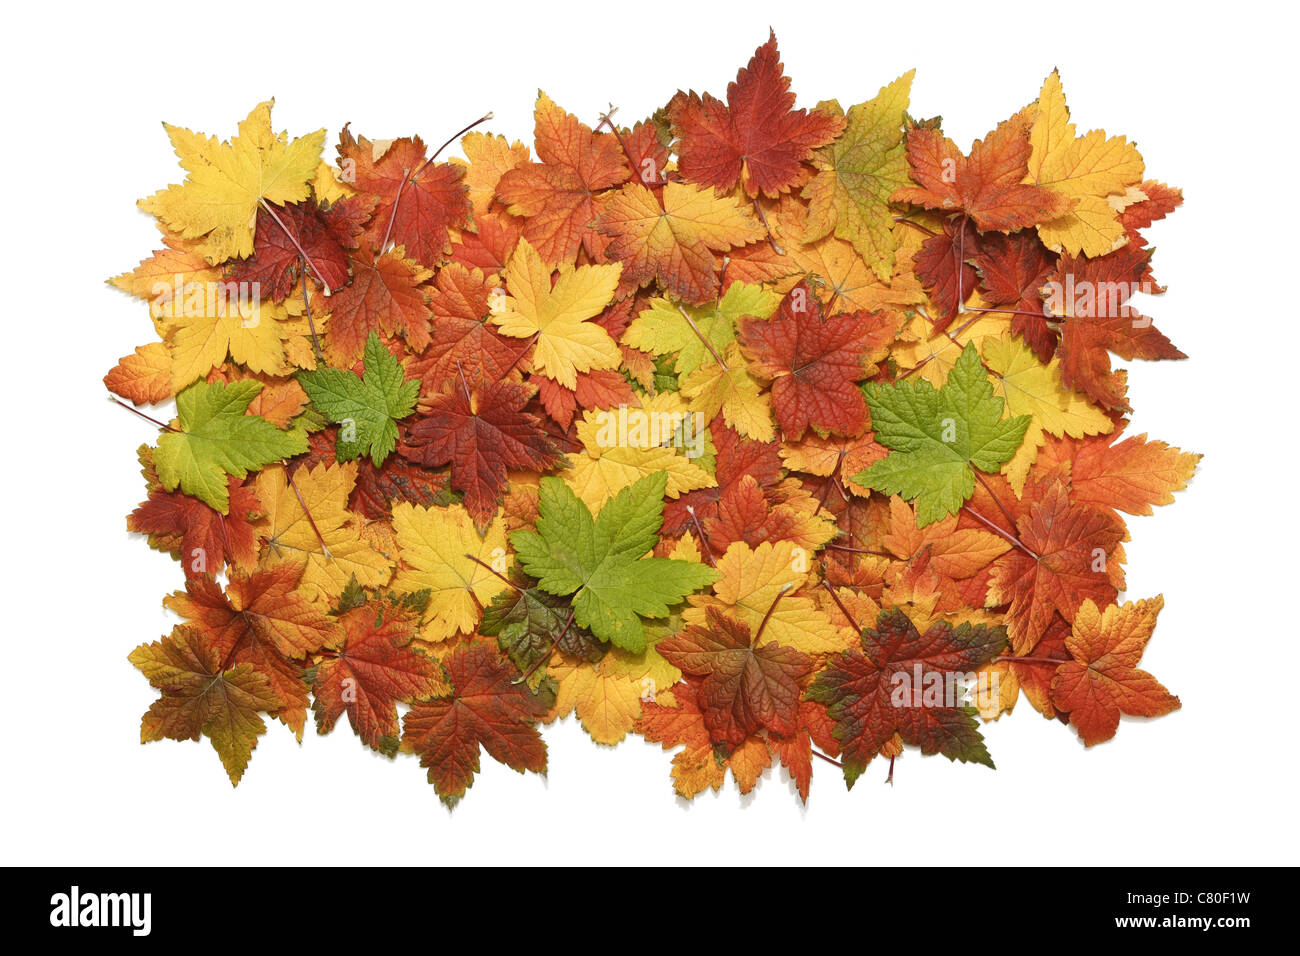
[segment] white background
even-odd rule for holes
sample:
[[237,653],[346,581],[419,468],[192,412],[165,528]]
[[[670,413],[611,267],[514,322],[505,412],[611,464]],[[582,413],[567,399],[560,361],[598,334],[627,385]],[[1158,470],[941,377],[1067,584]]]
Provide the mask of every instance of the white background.
[[[225,1],[144,6],[16,4],[6,11],[4,202],[5,496],[1,860],[28,863],[496,863],[815,862],[1015,864],[1295,862],[1296,537],[1296,174],[1293,31],[1252,4],[1211,5],[934,3],[556,4],[244,4]],[[1170,289],[1149,311],[1191,360],[1140,365],[1132,373],[1133,428],[1207,456],[1178,503],[1130,523],[1129,598],[1164,594],[1167,603],[1144,663],[1184,701],[1182,710],[1153,722],[1125,720],[1115,740],[1086,752],[1071,730],[1021,707],[985,730],[998,771],[908,753],[889,788],[877,763],[848,794],[833,767],[818,765],[806,809],[779,770],[746,799],[729,787],[686,804],[671,792],[668,754],[635,738],[614,749],[595,746],[572,720],[547,729],[550,775],[522,777],[490,761],[455,814],[444,811],[413,758],[390,762],[366,752],[346,726],[321,739],[310,726],[301,745],[277,722],[261,740],[242,784],[233,790],[209,744],[138,743],[138,719],[154,694],[125,656],[171,628],[159,599],[182,583],[178,566],[124,531],[124,515],[143,497],[133,449],[157,433],[105,399],[101,377],[118,357],[152,337],[145,307],[103,284],[156,248],[156,231],[133,201],[181,178],[159,120],[226,137],[254,103],[275,95],[274,127],[298,134],[344,124],[374,139],[418,132],[435,144],[490,108],[493,130],[530,142],[537,87],[592,125],[612,100],[626,124],[662,105],[679,86],[721,94],[773,25],[802,106],[833,97],[855,104],[914,66],[913,115],[943,115],[945,131],[963,146],[1036,97],[1043,76],[1059,66],[1076,124],[1136,138],[1151,176],[1185,188],[1186,206],[1151,230],[1158,276]]]

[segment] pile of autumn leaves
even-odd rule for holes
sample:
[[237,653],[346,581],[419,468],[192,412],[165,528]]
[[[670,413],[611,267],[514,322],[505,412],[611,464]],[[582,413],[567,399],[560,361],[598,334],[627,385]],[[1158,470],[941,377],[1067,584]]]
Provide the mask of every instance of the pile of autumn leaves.
[[[1163,600],[1122,603],[1125,514],[1144,515],[1185,485],[1199,457],[1125,431],[1126,379],[1110,359],[1183,357],[1127,299],[1156,286],[1142,229],[1180,204],[1179,191],[1145,178],[1142,157],[1125,138],[1075,130],[1055,73],[1036,100],[962,153],[937,124],[908,115],[910,72],[859,105],[797,110],[772,37],[719,98],[680,92],[651,119],[623,128],[612,115],[589,127],[540,94],[534,148],[474,130],[459,141],[467,161],[436,159],[418,137],[372,142],[343,128],[335,156],[323,157],[325,131],[293,139],[272,132],[269,102],[256,107],[228,142],[167,126],[187,179],[140,202],[163,233],[161,249],[113,284],[148,302],[157,339],[124,358],[105,378],[110,391],[138,406],[176,400],[176,415],[140,453],[148,493],[127,524],[182,563],[186,585],[164,601],[183,622],[130,657],[160,694],[143,718],[143,740],[208,738],[237,783],[269,716],[301,737],[310,707],[323,734],[345,714],[362,743],[383,753],[415,752],[442,800],[452,805],[472,783],[482,751],[522,772],[546,770],[540,725],[573,713],[597,743],[614,744],[633,732],[673,750],[673,784],[686,797],[735,777],[743,792],[780,762],[806,799],[815,756],[840,765],[850,785],[874,757],[895,758],[906,746],[992,766],[978,726],[1025,701],[1093,744],[1113,736],[1121,714],[1159,716],[1179,702],[1138,665]],[[953,674],[978,675],[976,696],[951,694]]]

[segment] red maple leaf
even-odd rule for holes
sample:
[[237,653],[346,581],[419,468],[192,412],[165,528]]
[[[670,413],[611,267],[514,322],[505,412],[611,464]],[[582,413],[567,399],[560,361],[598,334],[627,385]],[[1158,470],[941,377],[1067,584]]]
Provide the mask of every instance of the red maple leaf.
[[127,517],[128,531],[151,535],[151,544],[178,556],[187,577],[218,574],[228,562],[245,571],[253,569],[258,559],[257,534],[252,522],[261,512],[261,507],[251,485],[228,475],[229,513],[224,516],[199,499],[178,491],[168,492],[157,486],[150,491],[148,498]]
[[914,270],[938,310],[934,325],[938,332],[947,328],[975,287],[977,278],[976,270],[970,263],[970,258],[975,251],[979,234],[974,230],[967,230],[965,218],[956,217],[945,220],[942,232],[931,236],[923,242],[914,259]]
[[1022,184],[1027,175],[1030,152],[1029,134],[1033,118],[1026,110],[1003,122],[983,140],[974,142],[968,158],[940,130],[936,122],[909,125],[905,140],[911,180],[918,185],[896,189],[891,199],[945,212],[965,212],[980,230],[1012,231],[1046,221],[1067,212],[1073,201],[1040,186]]
[[471,269],[452,262],[439,270],[427,301],[432,314],[432,337],[428,346],[419,355],[405,359],[406,377],[421,379],[421,395],[427,398],[459,383],[461,374],[470,382],[482,380],[493,381],[502,378],[517,361],[521,350],[527,344],[506,340],[487,319],[491,311],[491,297],[495,287],[478,267]]
[[577,372],[575,388],[571,390],[545,376],[535,374],[529,380],[538,386],[538,397],[549,416],[563,429],[567,431],[577,410],[606,409],[616,408],[621,405],[636,407],[640,400],[620,372],[612,369],[601,369],[588,372]]
[[365,223],[372,215],[375,203],[372,196],[347,197],[325,211],[313,203],[288,203],[277,208],[274,215],[266,208],[258,209],[253,256],[237,262],[229,277],[234,282],[259,282],[262,295],[276,302],[282,302],[292,289],[302,263],[302,253],[307,253],[309,274],[320,284],[332,291],[340,290],[349,280],[347,248],[354,247]]
[[523,411],[533,394],[530,387],[511,382],[484,382],[432,397],[422,416],[408,428],[405,440],[398,447],[403,457],[428,468],[451,464],[451,488],[465,493],[464,506],[480,525],[489,523],[506,489],[508,469],[528,469],[545,472],[562,463],[563,457],[536,417]]
[[1129,244],[1098,259],[1063,255],[1049,280],[1049,305],[1055,314],[1062,317],[1061,341],[1057,351],[1064,383],[1108,409],[1127,409],[1127,402],[1111,368],[1110,352],[1124,359],[1177,359],[1187,357],[1147,318],[1128,305],[1129,298],[1136,292],[1162,293],[1152,280],[1149,265],[1151,250]]
[[330,312],[327,338],[334,365],[350,369],[362,356],[366,340],[373,330],[389,337],[400,335],[412,351],[421,352],[430,344],[430,310],[424,283],[430,273],[395,251],[387,252],[376,260],[372,248],[364,241],[349,257],[353,278],[351,283],[328,298],[318,295],[313,297],[313,313]]
[[751,360],[750,373],[771,382],[772,405],[786,440],[798,441],[810,426],[823,435],[830,433],[847,436],[859,435],[866,427],[866,403],[856,382],[865,376],[864,357],[872,343],[873,331],[886,320],[878,313],[840,313],[823,319],[820,304],[805,280],[800,282],[783,299],[777,315],[768,320],[746,318],[740,322],[740,342]]
[[1044,364],[1050,361],[1056,348],[1059,333],[1048,324],[1041,291],[1051,275],[1057,261],[1032,231],[1024,231],[1009,235],[994,234],[981,236],[973,256],[973,263],[979,274],[979,284],[984,296],[991,304],[1012,308],[1011,329],[1022,338]]
[[783,736],[795,733],[801,681],[812,670],[809,658],[793,649],[770,642],[755,647],[748,624],[727,616],[715,607],[707,607],[705,626],[693,625],[657,645],[658,652],[685,673],[699,677],[698,698],[712,741],[737,747],[758,730],[767,729]]
[[546,709],[524,684],[516,684],[517,670],[492,647],[481,643],[459,648],[443,663],[451,685],[451,693],[416,703],[403,719],[402,747],[420,755],[422,766],[428,769],[428,779],[444,804],[452,808],[472,784],[480,764],[480,747],[496,760],[519,771],[545,772],[547,750],[535,725]]
[[342,629],[295,591],[303,569],[289,561],[249,576],[231,575],[225,594],[216,582],[207,578],[189,578],[185,592],[174,592],[163,603],[199,629],[221,657],[222,670],[245,663],[264,676],[282,707],[274,713],[301,737],[309,698],[302,665],[294,659],[337,644],[343,637]]
[[319,734],[329,733],[342,713],[347,713],[352,728],[369,747],[391,756],[398,749],[399,721],[396,705],[426,698],[445,689],[439,662],[406,646],[416,632],[416,619],[409,611],[388,601],[376,600],[345,611],[338,620],[347,637],[337,651],[325,654],[317,665],[312,689],[315,699],[313,707]]
[[779,454],[779,444],[775,442],[760,442],[741,435],[726,425],[720,414],[710,425],[709,431],[716,451],[715,487],[695,490],[665,503],[662,533],[666,536],[677,536],[688,530],[698,535],[697,521],[702,525],[717,518],[724,490],[749,475],[761,488],[776,484],[782,478],[782,464]]
[[677,148],[681,173],[686,180],[729,191],[740,181],[751,198],[761,193],[773,199],[797,183],[811,151],[832,141],[844,128],[845,119],[814,110],[794,109],[795,96],[790,90],[790,79],[784,75],[774,32],[728,86],[726,105],[709,94],[678,93],[668,106],[669,117],[680,138]]
[[919,747],[924,754],[942,753],[951,759],[993,766],[978,727],[973,708],[960,702],[954,688],[957,676],[971,673],[997,656],[1007,642],[1004,628],[964,623],[956,627],[942,620],[921,634],[909,617],[898,608],[881,611],[875,627],[862,630],[861,646],[835,656],[812,684],[808,697],[827,705],[828,715],[836,721],[835,737],[841,742],[845,778],[850,785],[897,732],[905,744]]
[[1058,479],[1025,485],[1026,512],[1016,522],[1016,537],[1019,544],[994,562],[988,595],[994,605],[1009,604],[1007,617],[1010,640],[1017,654],[1028,654],[1045,634],[1055,611],[1071,622],[1082,602],[1090,599],[1103,606],[1112,603],[1123,586],[1122,553],[1116,551],[1128,535],[1122,521],[1084,505],[1071,502],[1065,482]]
[[377,160],[374,154],[374,145],[364,137],[356,140],[346,125],[340,135],[338,153],[341,163],[352,171],[353,184],[358,191],[376,198],[377,204],[367,232],[368,244],[383,251],[382,244],[388,241],[405,247],[408,255],[425,266],[435,267],[450,250],[448,227],[461,227],[471,216],[471,205],[464,182],[465,166],[448,163],[426,163],[426,149],[419,136],[395,139]]
[[626,158],[614,134],[597,134],[542,94],[535,110],[535,147],[540,163],[526,163],[507,171],[498,182],[496,194],[511,215],[524,218],[523,234],[547,263],[571,262],[576,259],[579,249],[585,247],[589,255],[598,256],[607,242],[590,228],[598,213],[594,198],[596,193],[626,181],[629,173]]

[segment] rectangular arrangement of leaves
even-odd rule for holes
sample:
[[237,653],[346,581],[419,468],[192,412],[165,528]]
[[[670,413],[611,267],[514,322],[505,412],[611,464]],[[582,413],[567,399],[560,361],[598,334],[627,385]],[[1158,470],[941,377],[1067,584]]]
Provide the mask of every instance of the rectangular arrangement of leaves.
[[[139,203],[162,231],[161,248],[112,284],[147,302],[156,335],[108,372],[106,387],[159,432],[138,451],[148,495],[126,522],[182,565],[185,586],[164,600],[183,623],[129,656],[159,694],[142,719],[142,740],[207,738],[237,784],[270,717],[301,738],[310,708],[322,734],[345,716],[365,747],[417,755],[440,799],[454,806],[474,780],[482,751],[521,772],[547,769],[540,727],[572,712],[597,744],[639,734],[672,750],[672,786],[687,798],[734,777],[743,793],[779,763],[807,799],[815,757],[839,768],[850,786],[877,756],[889,764],[906,748],[993,767],[979,727],[1025,701],[1093,745],[1113,737],[1122,715],[1161,716],[1180,702],[1139,665],[1163,598],[1123,602],[1126,523],[1184,488],[1200,457],[1127,430],[1127,378],[1110,360],[1185,357],[1129,299],[1159,291],[1143,229],[1181,204],[1181,192],[1150,178],[1132,142],[1075,127],[1055,72],[1033,101],[964,152],[933,122],[909,115],[910,72],[859,105],[798,108],[771,36],[720,98],[678,91],[652,118],[623,127],[612,110],[590,126],[539,94],[533,148],[469,127],[453,137],[468,160],[443,160],[418,137],[371,141],[344,127],[330,156],[324,130],[296,138],[273,132],[270,102],[257,105],[228,141],[166,125],[186,178]],[[165,422],[137,408],[175,400],[175,417]]]

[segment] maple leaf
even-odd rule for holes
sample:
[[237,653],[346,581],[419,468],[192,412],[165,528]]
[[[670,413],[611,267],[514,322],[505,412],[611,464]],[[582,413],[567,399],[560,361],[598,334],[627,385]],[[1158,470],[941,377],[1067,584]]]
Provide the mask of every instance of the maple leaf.
[[1109,351],[1124,359],[1178,359],[1187,357],[1150,321],[1127,303],[1133,294],[1142,291],[1152,293],[1163,292],[1151,282],[1149,269],[1150,251],[1129,245],[1099,259],[1061,257],[1049,283],[1052,290],[1048,303],[1063,324],[1059,352],[1063,382],[1108,409],[1124,409],[1128,406],[1111,370]]
[[312,688],[318,733],[329,733],[341,715],[347,713],[351,726],[366,745],[390,757],[398,750],[400,728],[396,704],[409,704],[447,691],[439,663],[407,646],[414,635],[418,617],[392,600],[376,599],[346,611],[338,619],[345,636],[336,652],[324,655],[316,665]]
[[167,600],[168,606],[187,619],[196,622],[227,647],[235,647],[244,639],[267,642],[286,657],[301,658],[310,653],[335,647],[343,636],[336,623],[324,615],[296,590],[301,571],[291,565],[282,565],[250,575],[232,574],[225,592],[209,577],[188,580],[186,592],[177,592]]
[[747,316],[763,319],[771,317],[780,304],[780,298],[763,285],[734,281],[712,306],[681,306],[664,297],[657,297],[631,321],[621,339],[623,344],[659,355],[676,354],[673,369],[680,375],[689,375],[710,360],[710,349],[723,354],[736,339],[736,321]]
[[595,742],[608,745],[618,744],[635,727],[645,701],[655,696],[657,687],[670,686],[680,679],[682,673],[649,648],[644,653],[630,654],[612,646],[596,666],[584,666],[572,661],[562,661],[547,668],[547,677],[556,683],[556,699],[546,718],[547,722],[572,712]]
[[451,464],[450,487],[465,494],[464,505],[476,522],[484,525],[494,516],[507,486],[507,469],[530,469],[544,473],[565,461],[557,446],[541,428],[538,418],[524,411],[533,393],[529,387],[509,382],[483,382],[470,389],[460,388],[433,397],[422,410],[422,416],[408,428],[401,452],[407,458],[428,468]]
[[[401,335],[411,350],[422,351],[430,344],[430,310],[424,284],[433,273],[407,257],[405,248],[400,246],[376,258],[370,246],[364,242],[349,257],[354,279],[347,286],[330,297],[326,307],[329,311],[327,349],[332,361],[340,367],[351,367],[362,357],[370,333],[378,332],[388,335]],[[314,300],[314,306],[321,307],[320,300]]]
[[422,379],[422,393],[428,396],[443,390],[444,384],[462,375],[471,381],[500,379],[514,366],[521,350],[527,348],[500,335],[493,325],[484,320],[490,314],[495,279],[491,283],[481,269],[470,269],[458,263],[450,263],[438,271],[428,298],[428,305],[432,313],[432,340],[419,356],[406,358],[409,377]]
[[740,541],[732,544],[717,562],[717,578],[711,595],[693,595],[682,617],[688,625],[707,626],[707,607],[716,606],[746,623],[762,642],[775,642],[805,654],[815,654],[843,650],[853,638],[848,630],[833,623],[812,599],[797,592],[809,582],[808,552],[791,541],[763,542],[756,546]]
[[942,230],[924,241],[914,258],[914,270],[938,310],[934,325],[937,331],[945,330],[957,314],[962,311],[966,300],[975,287],[977,274],[969,259],[976,246],[977,233],[972,230],[968,239],[965,219],[948,219],[942,225]]
[[795,96],[790,90],[790,79],[784,75],[774,32],[728,86],[726,105],[709,94],[679,93],[668,106],[669,117],[680,138],[677,147],[682,175],[688,180],[730,191],[739,181],[749,197],[764,194],[772,199],[796,184],[811,151],[832,141],[844,127],[844,120],[823,112],[794,109]]
[[572,626],[568,619],[569,602],[539,589],[533,579],[512,567],[510,577],[515,586],[501,591],[484,610],[478,634],[497,637],[499,646],[523,673],[527,673],[549,658],[555,648],[570,657],[589,663],[597,663],[605,654],[610,646],[592,638],[583,628]]
[[689,562],[643,555],[654,548],[661,523],[667,472],[657,472],[624,489],[602,506],[596,517],[562,480],[542,478],[537,531],[519,530],[510,536],[524,570],[537,579],[541,589],[558,596],[572,595],[575,622],[600,639],[635,652],[643,651],[647,642],[642,617],[661,618],[690,592],[709,585],[718,577],[714,570]]
[[1077,256],[1101,257],[1126,242],[1125,228],[1111,199],[1142,181],[1145,165],[1135,146],[1122,137],[1107,138],[1103,130],[1094,130],[1076,139],[1076,129],[1070,118],[1058,72],[1054,70],[1043,83],[1029,140],[1031,149],[1025,180],[1075,200],[1072,208],[1060,216],[1038,224],[1038,235],[1047,247]]
[[820,305],[805,283],[795,286],[783,300],[776,316],[769,320],[744,319],[741,323],[741,345],[752,361],[749,372],[772,385],[772,406],[786,440],[798,441],[810,426],[820,434],[854,435],[861,433],[866,427],[866,407],[860,390],[853,383],[866,376],[865,355],[871,340],[875,317],[857,313],[839,313],[823,318]]
[[[711,420],[721,413],[725,423],[741,434],[763,442],[773,440],[775,432],[770,399],[761,390],[761,382],[751,371],[739,346],[734,343],[727,350],[722,363],[711,362],[682,377],[679,382],[681,394],[687,398],[689,409]],[[788,402],[783,408],[790,409]]]
[[223,515],[229,511],[228,475],[243,479],[250,471],[306,451],[306,438],[302,433],[280,430],[259,416],[245,414],[245,410],[262,388],[261,382],[246,380],[229,384],[196,383],[177,395],[178,429],[170,429],[159,436],[154,460],[162,486],[169,491],[180,490],[201,499]]
[[164,342],[154,342],[136,348],[133,353],[120,359],[117,365],[104,376],[104,384],[109,390],[138,405],[161,403],[174,395],[171,372],[172,360],[170,351]]
[[[582,452],[572,455],[572,465],[559,475],[576,493],[593,513],[612,497],[639,480],[658,472],[667,473],[666,496],[675,498],[687,492],[716,485],[715,478],[698,463],[706,435],[696,431],[696,421],[674,393],[663,393],[637,410],[626,410],[626,428],[619,425],[623,411],[606,413],[589,412],[575,425]],[[653,435],[650,430],[656,420],[676,423],[662,430],[668,434]],[[692,448],[685,448],[687,427],[692,429],[690,440]]]
[[552,286],[552,271],[526,239],[521,239],[505,270],[505,281],[510,294],[506,297],[503,310],[492,314],[491,320],[507,336],[535,339],[534,368],[568,388],[575,388],[577,371],[618,367],[621,357],[615,342],[601,326],[588,320],[598,315],[614,295],[622,268],[621,264],[572,266],[563,264]]
[[261,514],[261,508],[252,487],[233,477],[227,477],[228,510],[225,516],[201,500],[180,492],[168,492],[159,487],[152,488],[146,501],[140,504],[127,518],[128,531],[151,535],[151,545],[171,553],[180,560],[186,576],[219,573],[228,562],[247,572],[258,562],[257,532],[252,522]]
[[986,368],[990,371],[995,395],[1005,401],[1008,415],[1030,415],[1030,422],[1021,445],[1004,470],[1014,489],[1020,493],[1040,447],[1049,435],[1080,437],[1112,432],[1114,424],[1106,414],[1064,386],[1058,362],[1054,359],[1045,365],[1040,363],[1026,345],[1005,334],[999,338],[986,337],[981,344]]
[[898,733],[905,744],[918,747],[926,755],[941,753],[952,759],[994,767],[978,728],[975,707],[959,702],[953,681],[995,658],[1006,645],[1006,629],[982,625],[938,623],[922,634],[905,612],[896,609],[881,611],[874,628],[862,631],[861,646],[838,655],[817,676],[808,693],[810,699],[826,704],[829,716],[836,721],[835,736],[840,741],[846,782],[851,786],[872,759]]
[[498,514],[480,536],[467,510],[461,505],[419,507],[401,502],[393,507],[393,523],[401,562],[393,583],[393,590],[400,592],[430,591],[431,597],[422,622],[422,636],[429,641],[441,641],[458,633],[472,633],[480,619],[481,609],[507,586],[494,571],[494,567],[505,568],[506,538],[503,521]]
[[1121,714],[1145,717],[1161,716],[1181,707],[1181,702],[1151,675],[1137,667],[1164,603],[1160,596],[1153,599],[1108,606],[1102,611],[1090,600],[1083,602],[1074,618],[1070,636],[1066,638],[1065,645],[1073,659],[1058,668],[1051,687],[1052,702],[1067,715],[1086,745],[1091,746],[1114,737]]
[[391,141],[384,150],[362,136],[358,141],[345,126],[340,135],[338,150],[340,160],[350,164],[356,189],[377,198],[370,231],[371,245],[383,252],[382,244],[386,238],[405,248],[414,259],[424,266],[435,266],[450,250],[448,227],[464,226],[472,213],[464,181],[465,167],[450,163],[434,163],[426,160],[426,149],[420,137],[406,137]]
[[894,221],[890,203],[892,193],[909,185],[902,132],[914,70],[882,88],[875,98],[847,109],[844,131],[836,140],[813,154],[810,161],[818,172],[802,191],[802,197],[809,202],[806,227],[801,240],[806,243],[816,242],[831,233],[852,243],[859,256],[871,265],[880,281],[889,280],[895,261]]
[[980,230],[1012,231],[1055,218],[1069,209],[1073,201],[1043,187],[1022,184],[1027,176],[1030,151],[1029,133],[1034,112],[1027,110],[999,124],[985,139],[974,142],[969,156],[963,156],[954,143],[942,134],[937,124],[910,124],[905,137],[910,179],[918,185],[897,189],[890,198],[895,202],[903,202],[945,212],[964,212]]
[[752,640],[749,626],[714,607],[706,608],[706,626],[690,626],[677,635],[656,645],[658,652],[686,673],[701,676],[698,697],[712,740],[735,747],[761,728],[782,735],[795,733],[800,692],[798,683],[811,671],[811,661],[805,655],[771,641],[756,646],[757,634]]
[[[507,137],[473,130],[460,138],[460,147],[466,158],[464,180],[473,211],[476,218],[489,212],[492,206],[499,181],[505,173],[528,163],[531,157],[528,147],[519,141],[511,143]],[[460,164],[459,160],[452,158],[451,163]]]
[[274,216],[265,208],[258,210],[253,256],[237,263],[229,277],[235,281],[257,282],[267,296],[277,303],[283,301],[293,288],[305,256],[310,275],[327,290],[338,290],[349,281],[348,262],[345,246],[354,246],[365,222],[373,212],[373,204],[364,197],[348,197],[324,212],[313,203],[288,203]]
[[852,478],[863,486],[916,501],[918,521],[922,527],[956,512],[974,491],[976,469],[995,474],[1015,453],[1030,422],[1028,415],[1002,419],[1004,400],[996,398],[975,346],[967,344],[943,387],[937,390],[927,382],[868,383],[864,388],[877,441],[891,449],[891,454]]
[[254,224],[258,211],[266,203],[285,204],[309,198],[308,184],[315,174],[325,137],[325,129],[290,141],[285,133],[273,134],[270,116],[273,100],[259,104],[239,125],[237,134],[228,143],[164,123],[164,127],[187,175],[184,184],[173,185],[139,202],[139,207],[156,216],[185,240],[199,240],[198,251],[212,264],[250,255],[254,250]]
[[1056,260],[1032,234],[1022,232],[1006,236],[999,234],[981,236],[970,259],[978,274],[980,288],[988,302],[996,306],[1008,306],[1011,311],[1011,330],[1022,337],[1040,361],[1045,363],[1051,361],[1060,334],[1048,324],[1041,291],[1051,276]]
[[1012,645],[1017,654],[1028,654],[1044,634],[1055,610],[1071,622],[1086,599],[1110,604],[1123,584],[1123,573],[1116,550],[1127,536],[1121,521],[1088,507],[1071,502],[1065,484],[1058,479],[1037,488],[1025,514],[1017,522],[1017,538],[1023,547],[1014,548],[997,561],[990,580],[989,597],[994,604],[1009,604],[1007,623]]
[[1107,512],[1123,511],[1133,515],[1150,515],[1154,506],[1173,503],[1173,492],[1183,490],[1194,473],[1201,458],[1198,454],[1184,452],[1161,441],[1148,440],[1145,434],[1130,436],[1120,441],[1126,423],[1122,422],[1111,435],[1075,440],[1078,436],[1063,437],[1045,444],[1034,473],[1043,477],[1057,473],[1068,480],[1071,500]]
[[266,679],[278,704],[269,710],[301,738],[308,700],[302,657],[311,653],[336,646],[343,638],[343,631],[297,590],[302,572],[296,565],[284,564],[248,575],[232,575],[225,590],[209,578],[190,578],[184,592],[175,592],[163,601],[165,605],[200,630],[228,665],[247,664]]
[[338,597],[353,577],[364,587],[380,587],[388,582],[392,561],[361,536],[357,519],[347,509],[347,502],[356,484],[357,462],[299,467],[291,476],[282,467],[266,468],[258,475],[254,489],[267,514],[257,522],[259,537],[265,540],[264,566],[285,561],[305,568],[300,586],[312,599]]
[[402,720],[402,748],[417,753],[442,803],[453,808],[472,784],[480,766],[480,748],[498,761],[518,771],[546,772],[546,748],[535,725],[544,708],[523,685],[514,684],[514,668],[489,647],[479,644],[458,648],[444,663],[451,692],[415,704]]
[[629,293],[657,278],[670,294],[688,304],[698,305],[716,297],[719,291],[714,254],[763,238],[764,228],[751,211],[728,196],[715,194],[713,188],[669,181],[659,196],[639,182],[625,185],[609,199],[595,228],[612,238],[605,255],[623,264],[621,291]]
[[403,366],[383,345],[378,336],[371,332],[365,344],[364,375],[338,368],[325,368],[299,373],[297,377],[315,407],[331,421],[343,424],[336,446],[337,461],[348,461],[368,452],[375,467],[379,467],[395,448],[398,435],[396,421],[410,415],[414,409],[420,386],[419,380],[404,380]]
[[512,216],[524,217],[523,236],[549,265],[573,262],[583,247],[589,255],[596,255],[604,244],[591,226],[599,215],[595,194],[628,180],[628,169],[616,136],[596,133],[557,106],[545,93],[539,91],[535,112],[535,146],[540,163],[525,163],[502,174],[495,193]]
[[171,634],[152,644],[139,645],[128,658],[162,693],[141,719],[141,742],[163,739],[194,740],[208,736],[234,786],[241,780],[259,736],[265,732],[265,725],[258,711],[274,710],[279,705],[265,678],[246,663],[225,669],[217,651],[206,643],[200,633],[178,625]]

